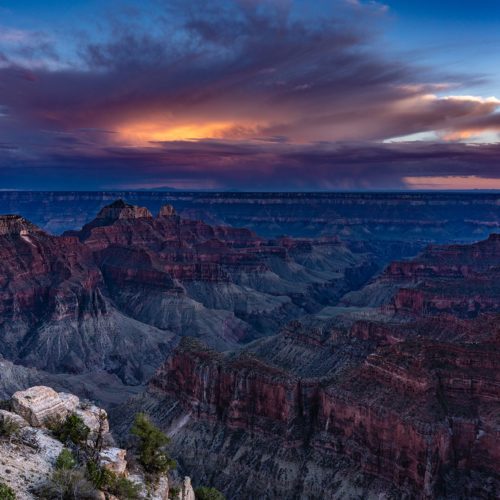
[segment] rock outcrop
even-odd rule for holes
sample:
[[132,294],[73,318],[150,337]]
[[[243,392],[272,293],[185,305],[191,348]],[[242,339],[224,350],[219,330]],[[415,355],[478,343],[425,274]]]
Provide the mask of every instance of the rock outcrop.
[[193,488],[191,484],[191,479],[188,477],[184,477],[180,488],[180,492],[178,496],[178,500],[195,500],[195,494]]
[[161,217],[171,217],[176,215],[176,212],[173,206],[169,204],[165,205],[164,205],[160,208],[158,216]]
[[43,233],[40,229],[22,217],[18,215],[0,215],[0,236],[11,236],[28,237],[30,233]]
[[109,470],[114,473],[120,475],[125,475],[127,471],[126,450],[114,447],[109,447],[101,451],[100,456],[100,463],[105,469]]
[[[103,467],[119,477],[127,478],[139,488],[140,498],[152,500],[196,500],[190,478],[186,477],[181,481],[175,495],[169,495],[169,480],[166,474],[160,475],[151,485],[144,471],[136,466],[131,470],[128,463],[126,450],[113,446],[113,440],[109,434],[109,425],[105,411],[68,393],[58,393],[49,387],[37,386],[15,394],[10,401],[12,411],[0,410],[0,481],[13,489],[19,500],[31,500],[36,498],[52,484],[57,470],[56,462],[65,445],[56,438],[54,433],[47,426],[51,428],[57,421],[61,422],[70,414],[79,415],[86,424],[94,425],[94,416],[99,415],[100,424],[98,429],[91,427],[91,435],[99,431],[101,438],[101,445],[97,450],[97,462]],[[84,498],[117,498],[107,493],[101,492],[89,486],[93,496]],[[85,466],[81,464],[75,464],[74,471]],[[84,457],[87,452],[83,451],[74,456]],[[90,446],[94,443],[95,437],[91,437],[89,441]],[[10,429],[7,435],[4,430]],[[81,481],[86,481],[83,475]]]
[[[14,394],[12,398],[12,405],[15,412],[26,420],[34,427],[42,427],[48,423],[55,420],[64,419],[67,415],[69,411],[67,406],[64,401],[57,392],[48,387],[40,386],[36,386],[23,391],[19,391]],[[75,411],[77,405],[75,403]]]
[[103,220],[107,222],[114,221],[120,219],[131,219],[152,218],[152,214],[147,208],[131,205],[124,202],[124,201],[120,199],[103,208],[96,216],[96,221],[101,221]]
[[[16,392],[10,401],[12,412],[1,410],[0,419],[14,422],[19,430],[12,430],[10,435],[0,435],[0,476],[4,482],[14,490],[17,498],[24,499],[38,498],[38,493],[50,480],[55,470],[56,461],[64,446],[52,433],[48,428],[65,419],[70,414],[80,415],[85,424],[90,424],[90,439],[99,431],[105,437],[109,432],[109,425],[106,412],[89,403],[84,402],[74,395],[66,393],[58,393],[50,387],[42,386],[35,386],[23,391]],[[127,475],[126,451],[106,445],[99,454],[102,465],[120,475]],[[94,417],[96,413],[100,416],[101,426],[95,427]],[[111,441],[110,436],[103,441]]]

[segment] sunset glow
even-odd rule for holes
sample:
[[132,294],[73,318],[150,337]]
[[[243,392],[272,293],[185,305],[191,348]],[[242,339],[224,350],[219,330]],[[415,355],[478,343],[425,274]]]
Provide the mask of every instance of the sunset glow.
[[229,123],[219,122],[195,124],[197,123],[177,125],[158,122],[138,122],[118,128],[119,137],[128,144],[137,146],[146,145],[151,142],[188,141],[194,141],[202,139],[211,139],[222,138],[236,125]]
[[[245,190],[408,189],[465,186],[467,177],[475,187],[490,188],[500,176],[500,72],[494,64],[500,47],[491,20],[500,14],[500,3],[469,9],[460,3],[439,2],[390,0],[386,2],[335,0],[328,2],[258,0],[247,2],[231,0],[133,3],[128,7],[110,0],[64,3],[54,0],[50,8],[39,2],[3,1],[0,10],[0,189],[39,189],[51,187],[99,189],[120,186],[178,186]],[[431,13],[439,23],[433,26],[422,19]],[[467,23],[467,37],[455,27]],[[450,37],[456,42],[452,50],[447,42]]]
[[486,178],[475,176],[437,176],[435,177],[407,177],[404,179],[410,188],[421,190],[500,190],[500,178]]

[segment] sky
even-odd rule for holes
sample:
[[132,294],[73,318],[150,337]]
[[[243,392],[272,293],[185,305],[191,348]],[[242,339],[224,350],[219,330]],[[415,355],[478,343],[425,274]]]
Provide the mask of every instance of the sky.
[[210,0],[128,0],[0,0],[0,189],[67,190],[136,189],[296,191],[319,190],[500,189],[500,2],[496,0],[385,0]]

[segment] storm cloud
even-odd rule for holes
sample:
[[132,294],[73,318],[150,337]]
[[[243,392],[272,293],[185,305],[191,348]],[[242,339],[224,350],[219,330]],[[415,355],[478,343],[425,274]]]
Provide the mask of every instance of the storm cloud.
[[[482,133],[499,134],[498,99],[461,95],[461,86],[481,79],[481,75],[445,74],[437,68],[420,66],[384,46],[380,36],[386,10],[378,3],[329,2],[317,9],[302,3],[282,1],[219,1],[209,2],[152,2],[144,9],[127,8],[111,13],[103,28],[74,38],[75,50],[68,57],[55,40],[42,33],[9,32],[0,37],[0,179],[4,188],[38,188],[50,183],[58,188],[170,187],[218,189],[357,189],[414,187],[413,177],[498,177],[498,145],[476,140]],[[403,138],[421,133],[426,141],[410,142]]]

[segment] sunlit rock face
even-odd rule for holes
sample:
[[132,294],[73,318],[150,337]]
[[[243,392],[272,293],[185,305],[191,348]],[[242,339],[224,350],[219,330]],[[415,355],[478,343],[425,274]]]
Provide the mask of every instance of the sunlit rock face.
[[16,413],[24,418],[34,427],[41,427],[50,422],[60,419],[64,419],[68,413],[68,409],[64,402],[54,390],[48,387],[40,386],[36,386],[24,391],[19,391],[14,394],[12,398],[12,402],[13,408]]

